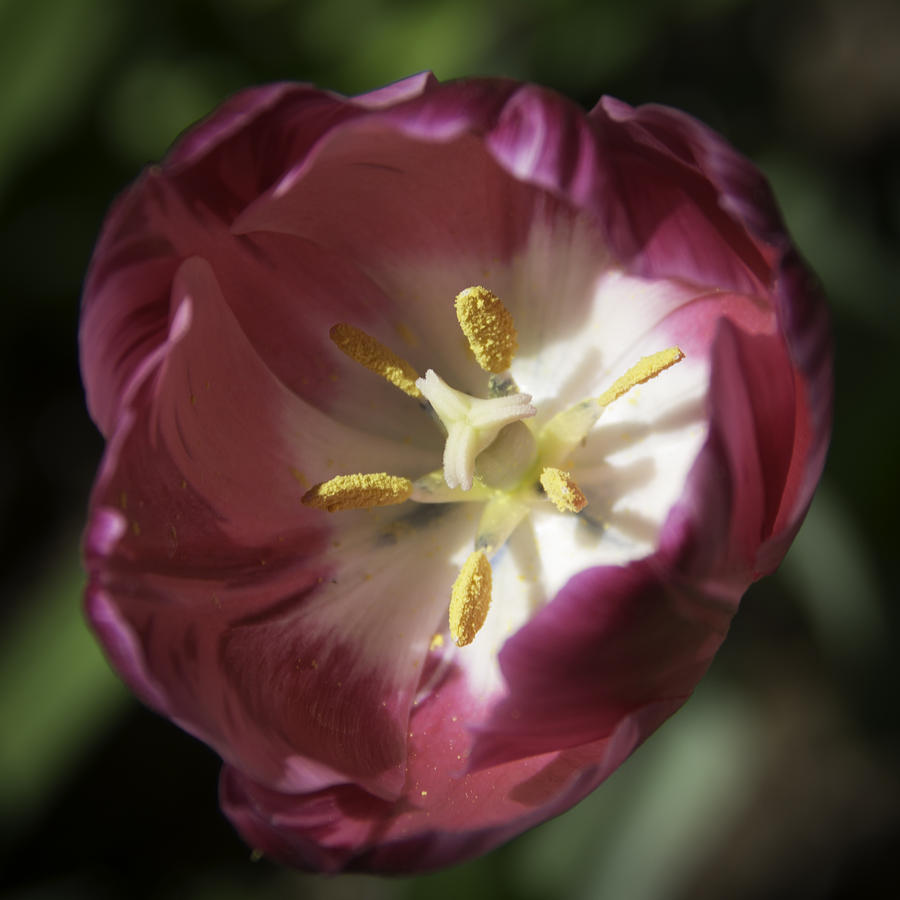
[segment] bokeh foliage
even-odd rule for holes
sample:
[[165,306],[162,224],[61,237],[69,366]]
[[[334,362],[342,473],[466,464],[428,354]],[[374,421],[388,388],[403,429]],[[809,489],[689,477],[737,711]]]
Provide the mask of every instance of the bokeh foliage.
[[[0,335],[3,427],[0,431],[0,545],[4,550],[0,643],[0,860],[10,897],[24,898],[420,898],[715,898],[880,896],[900,846],[895,585],[899,441],[896,364],[900,350],[900,7],[891,0],[681,0],[434,0],[29,0],[0,0],[0,245],[6,312]],[[591,106],[602,93],[681,106],[722,131],[768,172],[800,247],[819,272],[833,303],[837,352],[837,424],[824,486],[780,574],[750,589],[723,651],[690,703],[598,792],[577,808],[479,861],[421,879],[314,878],[253,861],[215,808],[217,761],[209,751],[137,705],[108,669],[81,619],[78,545],[86,498],[103,444],[85,414],[77,369],[76,329],[80,284],[105,208],[142,166],[159,158],[178,133],[237,88],[264,81],[294,78],[352,94],[425,68],[442,78],[491,73],[544,82]]]

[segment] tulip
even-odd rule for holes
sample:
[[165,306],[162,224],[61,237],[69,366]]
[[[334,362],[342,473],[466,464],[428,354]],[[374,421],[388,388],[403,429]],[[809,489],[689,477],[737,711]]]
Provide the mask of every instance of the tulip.
[[818,288],[789,241],[764,177],[720,137],[680,111],[603,99],[589,114],[548,89],[502,80],[438,81],[424,74],[353,99],[290,83],[244,91],[181,137],[161,165],[149,168],[113,205],[95,250],[84,291],[80,346],[89,410],[108,443],[90,501],[85,543],[87,616],[111,663],[144,702],[214,748],[223,758],[221,806],[249,845],[280,861],[316,870],[425,871],[472,857],[567,809],[596,787],[687,698],[711,662],[748,584],[776,568],[803,519],[823,465],[832,414],[828,317]]

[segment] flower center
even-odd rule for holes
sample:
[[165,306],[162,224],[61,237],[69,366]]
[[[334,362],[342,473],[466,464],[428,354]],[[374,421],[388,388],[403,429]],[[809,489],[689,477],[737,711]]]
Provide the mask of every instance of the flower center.
[[448,487],[471,490],[474,479],[476,457],[491,445],[507,425],[535,415],[536,409],[531,404],[531,395],[518,393],[487,399],[476,398],[448,386],[433,370],[429,369],[425,377],[417,379],[415,383],[422,395],[428,400],[447,432],[443,461],[444,479]]
[[679,348],[673,347],[641,359],[599,397],[587,399],[558,414],[537,431],[529,420],[536,414],[531,395],[519,392],[509,372],[518,344],[513,318],[501,300],[481,285],[463,290],[455,299],[457,319],[478,365],[489,375],[487,398],[475,397],[450,387],[432,368],[421,378],[413,366],[369,335],[349,324],[339,323],[330,329],[330,338],[343,353],[424,404],[446,433],[442,468],[413,480],[384,473],[339,475],[310,489],[301,499],[305,505],[329,512],[385,506],[411,501],[420,503],[483,502],[484,506],[474,539],[474,547],[450,591],[449,627],[452,638],[461,647],[473,642],[487,617],[491,600],[491,559],[530,512],[540,510],[577,516],[589,502],[565,466],[574,449],[584,440],[606,407],[637,385],[646,382],[684,358]]

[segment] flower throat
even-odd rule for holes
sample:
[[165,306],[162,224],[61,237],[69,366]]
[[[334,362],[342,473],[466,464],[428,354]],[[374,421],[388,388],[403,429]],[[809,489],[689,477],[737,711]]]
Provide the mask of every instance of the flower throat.
[[302,498],[304,505],[330,512],[392,505],[411,501],[419,503],[481,502],[485,505],[474,537],[474,547],[450,590],[449,632],[458,646],[470,645],[486,621],[491,601],[492,575],[490,560],[532,510],[544,508],[553,514],[578,515],[588,504],[571,471],[571,455],[589,433],[606,407],[637,385],[650,380],[685,357],[677,346],[642,358],[598,397],[586,399],[558,414],[537,431],[529,420],[537,414],[531,395],[519,392],[509,369],[519,345],[511,313],[497,296],[481,285],[465,289],[455,299],[456,316],[476,362],[488,376],[487,398],[478,398],[452,388],[430,368],[422,378],[411,364],[362,330],[342,322],[330,328],[331,341],[351,359],[375,373],[420,403],[446,435],[441,468],[413,480],[387,473],[343,474],[313,486]]

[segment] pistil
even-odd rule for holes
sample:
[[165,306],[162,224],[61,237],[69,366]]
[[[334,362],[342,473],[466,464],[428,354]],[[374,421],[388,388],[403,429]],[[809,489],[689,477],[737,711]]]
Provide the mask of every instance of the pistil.
[[451,388],[430,368],[425,377],[417,380],[416,385],[429,402],[447,430],[443,460],[444,476],[449,488],[471,489],[474,478],[476,457],[492,443],[504,427],[516,421],[535,415],[536,409],[531,403],[531,395],[518,393],[489,399],[476,398]]

